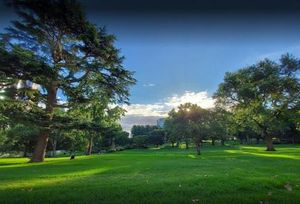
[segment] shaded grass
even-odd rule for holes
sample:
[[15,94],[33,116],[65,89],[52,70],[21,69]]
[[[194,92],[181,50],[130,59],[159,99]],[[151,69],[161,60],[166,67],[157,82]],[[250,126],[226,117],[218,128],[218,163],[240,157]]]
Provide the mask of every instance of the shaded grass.
[[170,149],[131,150],[109,154],[77,157],[74,161],[67,158],[50,158],[41,164],[27,163],[27,159],[22,158],[12,159],[0,159],[0,203],[262,203],[300,203],[300,146],[284,145],[277,147],[277,152],[266,152],[262,146],[211,147],[205,147],[202,155],[196,156],[194,150]]

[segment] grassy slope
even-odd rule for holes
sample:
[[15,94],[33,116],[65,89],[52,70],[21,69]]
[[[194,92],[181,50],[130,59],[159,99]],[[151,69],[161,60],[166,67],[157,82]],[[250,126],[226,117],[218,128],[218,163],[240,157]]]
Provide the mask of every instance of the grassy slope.
[[28,164],[26,159],[0,159],[0,203],[97,203],[145,203],[300,203],[300,146],[279,146],[276,152],[265,152],[264,147],[246,146],[231,148],[216,147],[212,148],[206,147],[201,156],[196,157],[193,150],[175,150],[171,149],[153,150],[133,150],[114,153],[110,154],[78,157],[71,161],[66,158],[48,159],[44,164]]

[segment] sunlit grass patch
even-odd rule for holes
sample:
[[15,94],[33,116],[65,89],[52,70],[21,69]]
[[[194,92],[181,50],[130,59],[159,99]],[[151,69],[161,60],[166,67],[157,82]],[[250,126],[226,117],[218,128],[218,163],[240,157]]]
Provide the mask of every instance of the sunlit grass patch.
[[300,199],[300,177],[299,146],[277,146],[277,152],[266,152],[263,146],[212,147],[205,145],[202,150],[202,154],[198,156],[193,148],[187,150],[172,148],[133,150],[118,152],[110,154],[87,156],[80,156],[73,160],[67,158],[47,158],[46,162],[38,164],[28,163],[28,159],[17,158],[13,159],[0,159],[0,197],[1,203],[112,203],[245,203],[260,203],[260,201],[272,203],[297,203]]

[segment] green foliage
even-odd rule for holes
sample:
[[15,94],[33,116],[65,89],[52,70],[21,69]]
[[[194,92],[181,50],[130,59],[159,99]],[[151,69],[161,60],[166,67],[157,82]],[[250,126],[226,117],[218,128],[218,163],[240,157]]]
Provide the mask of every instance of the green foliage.
[[88,140],[87,140],[85,131],[79,130],[73,130],[65,133],[65,138],[63,142],[63,147],[67,150],[71,152],[77,152],[75,151],[84,152],[86,149],[86,147],[88,143]]
[[154,144],[152,145],[158,146],[164,144],[165,140],[165,131],[162,129],[153,129],[155,130],[151,131],[148,139],[149,144]]
[[[102,123],[103,115],[98,113],[108,108],[108,104],[128,103],[129,87],[135,83],[133,73],[124,68],[122,64],[123,59],[118,50],[114,45],[115,37],[107,33],[105,28],[96,26],[88,21],[79,3],[71,0],[55,1],[31,0],[11,0],[8,4],[17,11],[18,17],[1,37],[0,46],[0,75],[1,89],[5,91],[1,96],[0,113],[11,120],[21,123],[29,123],[37,125],[43,130],[44,137],[40,136],[38,144],[45,144],[45,140],[50,136],[51,130],[60,129],[84,129],[90,131],[100,130],[108,125]],[[82,116],[73,117],[55,112],[55,108],[63,108],[71,112],[80,109],[77,113]],[[37,149],[45,149],[46,145],[42,147],[37,147],[33,161],[43,161],[43,152]],[[58,98],[58,92],[63,93],[65,101],[61,103]],[[16,83],[21,83],[21,87],[16,87]],[[82,121],[83,117],[87,117],[88,121]],[[121,111],[116,108],[116,112]]]
[[126,147],[129,147],[132,143],[132,139],[129,138],[129,133],[125,131],[119,131],[121,132],[117,132],[119,133],[117,134],[115,139],[116,145],[124,147],[128,146]]
[[133,144],[136,146],[134,147],[141,148],[146,148],[148,145],[148,136],[146,135],[136,135],[138,136],[134,136],[133,139]]
[[158,128],[157,126],[145,125],[133,125],[133,126],[131,130],[131,135],[134,137],[140,135],[148,135],[148,137],[150,133],[154,130]]
[[17,124],[14,126],[9,128],[5,131],[6,137],[6,138],[3,143],[4,143],[4,149],[6,152],[13,151],[22,151],[24,154],[24,156],[27,156],[27,153],[32,152],[33,146],[34,143],[36,138],[39,134],[40,133],[38,128],[34,126],[26,126],[21,124]]
[[[211,126],[215,123],[212,123],[213,117],[212,112],[204,109],[195,104],[187,103],[185,104],[181,104],[176,110],[174,109],[170,111],[165,123],[165,128],[167,132],[169,141],[172,143],[176,142],[177,144],[183,139],[186,144],[186,148],[187,148],[190,140],[193,140],[198,147],[199,147],[203,139],[206,139],[213,136],[213,132],[215,129]],[[201,150],[198,150],[199,155]],[[216,117],[215,120],[216,122]]]
[[224,106],[231,109],[237,122],[242,126],[250,125],[255,130],[268,140],[268,149],[272,151],[272,135],[276,132],[282,130],[282,126],[285,121],[284,116],[287,114],[291,114],[299,112],[299,99],[300,89],[299,76],[300,64],[299,60],[289,55],[283,55],[279,63],[274,62],[267,59],[249,67],[244,68],[232,73],[225,73],[224,82],[220,84],[215,96],[219,105]]

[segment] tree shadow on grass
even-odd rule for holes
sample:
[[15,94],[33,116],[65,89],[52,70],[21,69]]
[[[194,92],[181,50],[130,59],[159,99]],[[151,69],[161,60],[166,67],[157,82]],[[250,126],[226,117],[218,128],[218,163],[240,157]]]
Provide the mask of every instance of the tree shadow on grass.
[[258,157],[272,158],[283,159],[300,160],[300,154],[295,154],[295,152],[292,152],[293,154],[286,152],[271,152],[263,151],[247,150],[241,149],[243,150],[225,150],[226,153],[241,155],[250,155]]
[[[128,175],[124,175],[125,178],[113,177],[108,178],[104,174],[117,169],[113,168],[98,172],[96,171],[83,177],[69,179],[58,181],[48,182],[37,184],[32,187],[28,186],[15,188],[7,191],[7,195],[11,202],[34,203],[44,202],[61,203],[90,203],[100,202],[109,203],[193,203],[192,199],[200,198],[202,203],[259,203],[260,200],[274,201],[274,203],[283,203],[287,193],[292,201],[298,199],[300,194],[289,193],[284,187],[285,181],[281,180],[277,181],[266,176],[268,174],[252,176],[237,175],[236,173],[226,177],[224,174],[217,174],[218,171],[209,172],[202,174],[191,176],[184,175],[180,176],[176,176],[172,175],[164,177],[157,175],[151,179],[148,179],[149,174],[145,173],[134,177],[132,172]],[[273,197],[268,196],[268,192],[273,192]],[[123,166],[122,168],[131,168],[131,166]]]

